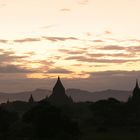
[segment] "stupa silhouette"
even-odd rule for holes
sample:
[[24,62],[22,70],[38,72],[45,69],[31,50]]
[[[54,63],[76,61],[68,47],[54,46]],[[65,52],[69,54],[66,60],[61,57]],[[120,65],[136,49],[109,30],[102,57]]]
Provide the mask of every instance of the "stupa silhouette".
[[31,93],[29,100],[28,101],[29,103],[33,103],[34,101],[34,99]]
[[140,104],[140,90],[137,78],[136,80],[136,84],[134,90],[133,89],[132,101],[139,102]]
[[57,81],[54,87],[53,88],[52,94],[49,96],[48,101],[52,103],[52,104],[59,105],[71,104],[73,102],[71,97],[68,97],[65,92],[65,89],[60,79],[60,77],[58,77]]

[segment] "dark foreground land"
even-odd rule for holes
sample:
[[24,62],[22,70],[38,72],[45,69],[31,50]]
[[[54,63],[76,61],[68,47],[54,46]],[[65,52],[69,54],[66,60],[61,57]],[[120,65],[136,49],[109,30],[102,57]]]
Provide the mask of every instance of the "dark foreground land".
[[126,103],[118,101],[115,99],[111,98],[107,100],[102,100],[95,102],[74,103],[66,105],[55,106],[48,102],[47,99],[39,102],[24,102],[18,101],[9,103],[1,104],[0,109],[0,140],[126,140],[140,140],[140,106],[139,102],[135,103],[130,101]]

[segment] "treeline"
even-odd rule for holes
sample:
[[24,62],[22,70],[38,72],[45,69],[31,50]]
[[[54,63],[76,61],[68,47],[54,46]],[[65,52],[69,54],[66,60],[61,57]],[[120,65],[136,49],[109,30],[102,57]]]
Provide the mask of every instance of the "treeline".
[[[41,102],[32,104],[27,103],[27,106],[33,106],[28,111],[22,112],[24,114],[20,114],[17,112],[11,112],[10,109],[13,104],[3,105],[0,108],[0,139],[3,140],[47,140],[45,139],[54,140],[77,140],[79,136],[80,132],[78,127],[78,123],[74,121],[68,117],[62,114],[60,109],[53,106],[47,102]],[[25,108],[25,103],[24,106]]]
[[[139,134],[140,130],[140,103],[135,103],[130,101],[126,103],[118,101],[115,99],[111,98],[107,100],[101,100],[94,103],[93,102],[77,103],[57,107],[46,101],[36,102],[31,103],[21,102],[14,102],[3,104],[1,104],[0,109],[0,139],[3,140],[79,140],[77,139],[84,140],[89,140],[93,138],[96,134],[107,133],[122,132],[131,133],[135,133]],[[86,138],[89,134],[91,137]]]

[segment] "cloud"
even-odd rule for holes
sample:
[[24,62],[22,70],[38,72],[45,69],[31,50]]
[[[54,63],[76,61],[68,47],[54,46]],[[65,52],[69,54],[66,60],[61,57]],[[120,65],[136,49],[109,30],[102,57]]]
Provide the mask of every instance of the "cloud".
[[108,30],[104,31],[104,34],[112,34],[112,32]]
[[131,46],[125,49],[129,52],[131,52],[135,53],[140,52],[140,46]]
[[105,67],[109,65],[107,65],[92,65],[95,67]]
[[[85,88],[86,89],[95,90],[93,91],[102,90],[110,89],[125,90],[133,90],[134,86],[135,86],[135,82],[136,78],[140,79],[140,73],[139,69],[138,71],[126,71],[117,70],[113,71],[105,71],[95,72],[91,72],[87,73],[91,76],[85,80],[85,84],[87,84]],[[83,82],[80,82],[82,83],[80,84],[84,86]],[[93,86],[87,86],[91,84]],[[81,87],[82,89],[82,86]]]
[[31,51],[29,52],[23,54],[30,56],[35,55],[36,55],[36,52]]
[[[23,56],[18,56],[12,51],[5,51],[2,49],[0,49],[1,54],[0,55],[0,73],[45,73],[43,72],[55,63],[52,61],[43,61],[45,60],[38,61],[40,60],[33,61],[29,59],[31,55],[34,55],[34,52],[29,52],[27,53]],[[26,68],[26,63],[34,64],[38,65],[39,63],[40,67],[38,68]],[[17,63],[18,63],[18,65],[14,64]]]
[[95,58],[96,57],[100,57],[109,56],[109,54],[97,53],[88,53],[87,55],[93,58],[94,57]]
[[26,38],[22,39],[19,39],[12,41],[16,43],[21,43],[32,42],[36,42],[42,40],[39,38]]
[[41,38],[54,42],[60,41],[73,40],[78,40],[78,38],[72,37],[50,37],[44,36]]
[[88,37],[92,36],[92,33],[90,32],[85,32],[84,34]]
[[140,77],[140,71],[125,71],[118,70],[114,71],[108,71],[94,72],[88,73],[88,75],[89,73],[91,78],[100,77],[105,78],[106,77],[111,78],[109,77],[113,78],[118,77],[123,77],[123,78],[127,77],[131,77],[136,78]]
[[101,40],[93,40],[93,42],[98,43],[102,43],[106,41]]
[[140,40],[140,39],[130,39],[127,41],[138,42],[139,44]]
[[[107,30],[103,31],[102,33],[95,35],[98,37],[102,37],[107,38],[113,34],[111,31]],[[112,40],[112,39],[111,38],[111,40]],[[113,40],[114,40],[114,39],[113,38]]]
[[48,29],[56,26],[58,24],[52,24],[45,26],[41,27],[41,28],[46,29]]
[[89,0],[80,0],[78,3],[81,5],[87,5],[89,2]]
[[[24,38],[12,40],[0,39],[0,43],[7,44],[10,42],[11,44],[11,42],[14,43],[28,43],[42,41],[44,38],[44,40],[48,40],[54,42],[60,41],[75,40],[80,40],[78,38],[74,37],[59,37],[47,36],[44,36],[40,37],[34,37],[36,38],[30,37]],[[49,28],[54,26],[55,25],[51,25],[43,27],[44,28]]]
[[31,70],[21,67],[14,65],[7,65],[3,66],[0,66],[0,73],[33,73],[34,72],[35,74],[35,71]]
[[[15,52],[8,50],[10,51],[5,51],[4,49],[0,49],[1,54],[0,55],[0,73],[12,73],[10,74],[15,73],[35,73],[39,72],[37,70],[33,70],[26,68],[25,67],[23,63],[27,61],[23,59],[30,57],[29,56],[29,54],[28,54],[24,56],[17,56],[15,53]],[[16,62],[17,64],[17,62],[20,64],[16,65],[14,63]]]
[[[82,62],[95,63],[112,63],[117,64],[122,63],[120,64],[131,62],[140,62],[140,57],[139,59],[140,51],[140,46],[127,46],[111,45],[108,45],[104,46],[99,46],[101,47],[95,46],[93,50],[93,46],[89,47],[87,50],[79,49],[81,48],[73,49],[59,49],[58,51],[62,53],[63,53],[65,61],[66,60],[73,60]],[[100,49],[100,53],[99,51]]]
[[32,72],[36,72],[37,74],[38,70],[36,69],[37,70],[33,70],[35,69],[31,70],[27,68],[26,69],[26,64],[29,63],[36,63],[36,61],[33,61],[33,62],[28,58],[30,58],[30,54],[26,54],[22,56],[22,55],[20,56],[16,55],[15,52],[8,50],[10,51],[6,51],[2,49],[0,49],[1,54],[0,55],[0,72],[4,72],[2,73],[6,72],[5,73],[9,71],[10,72],[11,70],[11,73],[14,73],[14,71],[19,73],[19,72],[23,73],[24,71],[25,73]]
[[80,50],[82,49],[78,50],[70,50],[64,49],[60,49],[57,51],[68,54],[73,54],[71,55],[76,54],[81,54],[85,53],[85,50]]
[[[114,59],[112,60],[117,59],[118,61],[118,57],[124,60],[126,58],[128,59],[129,58],[131,59],[138,56],[136,54],[134,51],[135,49],[137,52],[140,48],[134,47],[132,48],[133,50],[131,51],[131,48],[121,47],[122,46],[106,46],[104,47],[105,46],[96,48],[95,49],[99,50],[97,49],[102,50],[102,49],[105,50],[119,50],[116,52],[111,53],[113,52],[108,53],[110,52],[105,52],[101,51],[101,53],[92,53],[92,51],[80,49],[80,48],[75,50],[61,49],[58,50],[59,52],[64,53],[65,57],[67,55],[66,59],[68,60],[69,59],[83,60],[84,59],[89,61],[90,60],[96,60],[93,58],[101,58],[101,57],[105,59],[110,59],[111,56],[111,59]],[[127,52],[120,52],[122,53],[118,52],[121,50],[125,51]],[[106,47],[108,48],[106,49],[105,49]],[[97,60],[97,61],[101,62],[98,60]],[[95,50],[94,52],[96,52]]]
[[0,8],[6,7],[8,5],[4,3],[2,4],[0,4]]
[[79,55],[77,56],[70,56],[65,58],[65,60],[74,60],[81,61],[86,60],[86,57],[84,56]]
[[7,44],[8,42],[8,40],[0,39],[0,43]]
[[127,58],[131,58],[136,56],[136,54],[132,53],[126,53],[128,54],[124,53],[112,53],[114,54],[110,53],[105,53],[107,54],[103,53],[88,53],[88,56],[96,58],[94,57],[110,57],[110,56],[115,58],[116,57],[122,57]]
[[136,62],[140,61],[140,59],[116,59],[102,58],[98,59],[90,57],[82,56],[68,56],[70,57],[66,57],[65,60],[72,60],[84,62],[97,63],[118,63],[118,64],[130,62]]
[[104,46],[96,48],[96,49],[103,50],[125,50],[125,47],[124,46],[112,45],[107,45],[109,46]]
[[48,73],[53,74],[69,74],[73,72],[71,71],[66,69],[60,68],[53,68],[55,69],[50,69],[46,72]]
[[122,63],[133,62],[140,61],[139,59],[88,59],[90,60],[87,59],[88,62],[92,62],[101,63],[116,63],[121,64]]
[[[62,79],[62,81],[66,88],[73,88],[87,90],[92,91],[90,92],[104,90],[109,89],[128,90],[132,90],[134,87],[136,78],[139,78],[140,81],[140,71],[119,71],[115,70],[117,71],[109,71],[95,72],[91,72],[89,73],[90,77],[86,78],[82,78],[68,79],[66,78]],[[52,78],[38,79],[33,79],[28,78],[28,79],[24,77],[19,79],[13,78],[12,80],[8,75],[7,79],[3,80],[2,77],[3,74],[1,74],[0,77],[0,87],[1,91],[9,92],[13,92],[26,91],[33,90],[37,88],[48,89],[50,89],[51,90],[57,79]]]
[[122,51],[125,53],[121,54],[123,53],[114,54],[114,53],[111,55],[107,55],[110,56],[114,56],[118,57],[116,56],[127,57],[136,57],[136,54],[140,53],[140,46],[126,46],[112,45],[107,45],[109,46],[96,47],[97,50],[101,50],[106,51],[106,50],[109,51],[116,51],[114,50],[118,51]]
[[10,51],[5,51],[1,49],[0,60],[0,64],[4,64],[7,63],[5,64],[9,63],[7,64],[14,62],[14,61],[19,62],[17,61],[22,61],[23,58],[27,58],[27,56],[16,56],[14,52]]
[[67,8],[63,8],[59,10],[62,12],[68,12],[72,10],[68,8]]

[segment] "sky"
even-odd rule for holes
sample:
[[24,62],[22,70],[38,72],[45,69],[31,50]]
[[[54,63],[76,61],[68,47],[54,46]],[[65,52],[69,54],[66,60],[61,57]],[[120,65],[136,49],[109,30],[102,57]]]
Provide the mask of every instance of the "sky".
[[140,19],[139,12],[140,14],[140,0],[0,0],[0,91],[7,92],[15,92],[27,90],[32,90],[38,88],[43,88],[52,89],[58,75],[61,77],[66,88],[78,88],[91,91],[110,89],[116,89],[131,90],[135,84],[135,80],[136,78],[140,79]]

